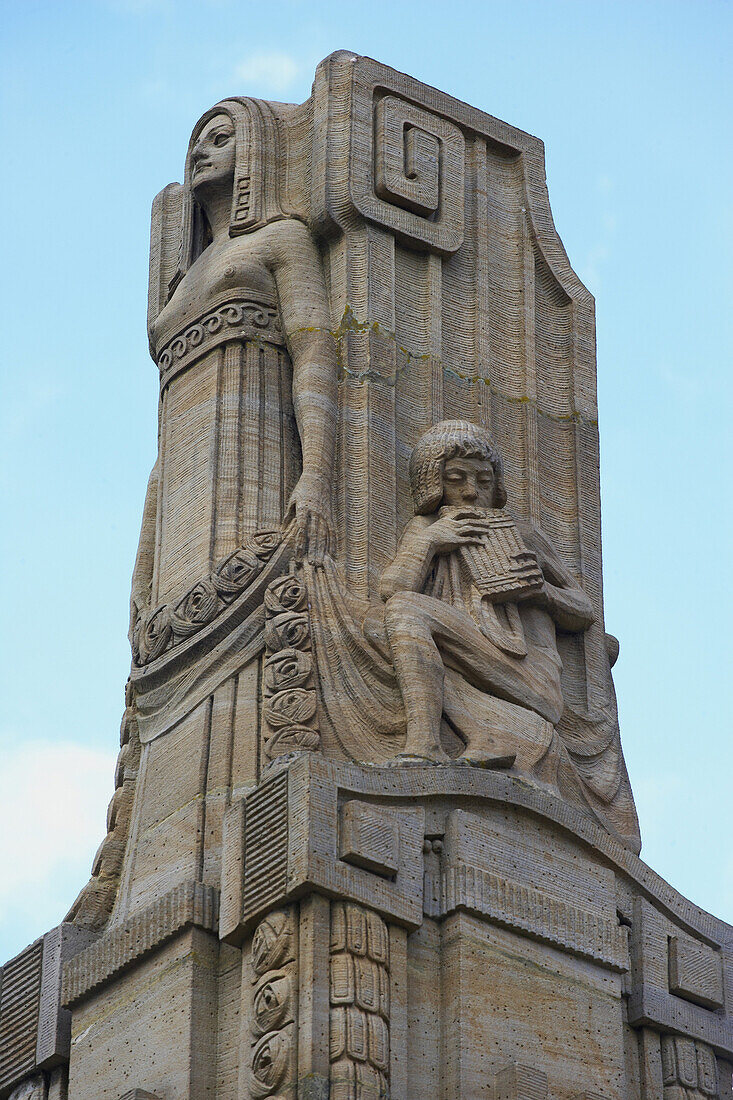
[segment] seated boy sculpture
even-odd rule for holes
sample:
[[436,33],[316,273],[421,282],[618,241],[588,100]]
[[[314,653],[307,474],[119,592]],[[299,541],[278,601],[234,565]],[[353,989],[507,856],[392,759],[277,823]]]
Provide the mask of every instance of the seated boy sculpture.
[[[538,715],[554,728],[562,715],[561,663],[556,640],[556,625],[565,631],[581,632],[595,620],[591,604],[544,534],[528,524],[515,524],[504,510],[506,495],[501,458],[486,430],[466,421],[444,421],[427,430],[412,451],[409,472],[415,514],[402,535],[395,558],[382,576],[380,591],[385,604],[384,626],[406,713],[406,739],[402,756],[440,761],[450,759],[441,743],[446,669],[455,671],[475,690]],[[481,753],[464,734],[464,760],[482,763]]]

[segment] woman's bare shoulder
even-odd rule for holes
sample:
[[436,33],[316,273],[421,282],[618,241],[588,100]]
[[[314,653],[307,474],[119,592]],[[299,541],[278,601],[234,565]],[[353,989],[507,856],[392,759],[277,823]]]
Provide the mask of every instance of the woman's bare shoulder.
[[293,217],[286,217],[269,223],[256,231],[258,242],[272,263],[277,264],[291,262],[305,254],[318,252],[308,227],[300,219]]

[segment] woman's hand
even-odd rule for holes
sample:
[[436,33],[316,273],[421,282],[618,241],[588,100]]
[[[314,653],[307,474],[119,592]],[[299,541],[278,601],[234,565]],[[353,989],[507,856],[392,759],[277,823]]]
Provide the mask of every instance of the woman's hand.
[[297,561],[307,560],[311,564],[317,566],[321,565],[325,557],[330,555],[335,547],[335,533],[329,494],[320,478],[303,472],[291,496],[285,521],[294,520],[296,533],[295,556]]

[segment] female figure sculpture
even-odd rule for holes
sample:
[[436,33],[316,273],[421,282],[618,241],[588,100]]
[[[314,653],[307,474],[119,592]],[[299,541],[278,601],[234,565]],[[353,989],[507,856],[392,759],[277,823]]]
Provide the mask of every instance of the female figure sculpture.
[[276,528],[291,517],[295,521],[295,556],[319,563],[333,538],[329,473],[333,463],[336,397],[336,357],[320,256],[305,224],[287,209],[281,197],[283,123],[263,101],[229,98],[205,113],[192,132],[186,163],[178,262],[166,302],[150,323],[151,349],[161,372],[159,456],[150,481],[132,593],[132,616],[181,594],[257,530]]
[[[155,199],[151,246],[150,347],[160,372],[159,451],[148,489],[130,602],[133,651],[116,791],[93,879],[72,910],[75,921],[101,928],[117,898],[114,921],[144,902],[164,879],[217,882],[221,825],[226,801],[257,783],[264,763],[279,752],[316,748],[332,759],[381,764],[402,755],[509,768],[555,789],[638,846],[638,829],[620,747],[610,671],[598,638],[600,595],[593,572],[598,536],[593,483],[581,502],[577,470],[594,465],[594,433],[516,450],[531,464],[526,476],[536,493],[550,459],[574,457],[551,508],[565,561],[583,565],[578,574],[595,584],[596,623],[587,599],[539,529],[521,533],[534,557],[536,593],[477,609],[473,590],[467,604],[458,566],[472,535],[484,536],[481,517],[442,514],[443,507],[476,510],[442,478],[449,460],[476,474],[486,455],[467,421],[487,419],[472,385],[453,385],[452,355],[459,379],[473,331],[475,359],[489,325],[497,327],[496,349],[515,347],[514,310],[490,308],[478,292],[491,271],[504,272],[504,244],[457,268],[433,240],[433,223],[382,199],[364,213],[350,192],[354,167],[368,183],[372,100],[363,111],[349,72],[349,86],[357,97],[338,106],[338,128],[350,118],[348,165],[341,129],[329,132],[334,91],[299,107],[238,98],[225,99],[203,115],[191,134],[183,185],[171,184]],[[588,409],[575,403],[574,378],[588,379],[569,352],[556,362],[546,354],[548,338],[570,349],[569,332],[588,342],[588,314],[573,312],[578,289],[566,270],[566,286],[536,287],[544,323],[531,333],[547,391],[565,393],[582,431]],[[441,453],[436,500],[420,503],[398,548],[394,538],[406,505],[407,482],[400,464],[422,429],[448,415],[461,417],[459,454]],[[359,306],[341,348],[345,383],[337,395],[337,355],[331,313],[350,318],[351,302]],[[515,386],[515,356],[496,353],[497,409]],[[440,176],[441,199],[463,215],[463,161],[455,179]],[[335,554],[330,479],[338,469],[338,507],[350,520]],[[503,426],[504,442],[526,435],[551,403]],[[330,259],[328,293],[319,251],[305,223],[319,224]],[[563,655],[578,659],[562,670],[555,628],[560,628]],[[393,371],[405,347],[411,357],[410,371]],[[400,125],[394,154],[401,165],[404,131]],[[486,179],[465,176],[468,186],[485,191]],[[527,488],[517,494],[518,512],[527,512]],[[428,263],[408,242],[429,244]],[[486,239],[486,223],[474,221],[471,232]],[[500,480],[484,463],[482,478]],[[381,573],[383,602],[374,597]],[[495,492],[486,508],[502,506]]]
[[[119,920],[146,894],[148,877],[168,873],[196,878],[205,866],[214,878],[221,827],[220,784],[245,785],[256,780],[258,748],[251,735],[258,722],[257,662],[264,643],[263,593],[294,559],[319,568],[333,546],[331,490],[337,397],[336,352],[320,255],[308,229],[286,199],[287,130],[294,107],[232,97],[208,110],[195,126],[189,143],[183,185],[171,184],[156,199],[153,210],[148,327],[151,351],[160,373],[158,456],[149,481],[131,596],[132,669],[124,721],[121,778],[131,772],[116,793],[109,832],[95,863],[94,877],[73,907],[74,920],[98,928],[108,919],[115,898]],[[174,869],[163,870],[161,829],[175,839],[168,848]],[[166,786],[156,777],[170,774],[172,760],[175,780]],[[125,847],[128,830],[135,832],[137,844]],[[213,770],[192,763],[213,760]]]

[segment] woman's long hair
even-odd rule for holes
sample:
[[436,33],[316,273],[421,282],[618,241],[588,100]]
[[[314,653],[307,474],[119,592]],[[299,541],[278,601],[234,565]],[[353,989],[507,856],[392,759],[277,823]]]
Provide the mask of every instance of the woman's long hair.
[[[229,233],[232,237],[253,231],[273,221],[296,216],[284,207],[281,196],[281,169],[287,153],[283,118],[276,115],[272,105],[266,101],[244,97],[233,97],[221,101],[206,112],[198,121],[192,132],[186,157],[180,246],[177,270],[169,285],[169,297],[190,267],[206,246],[208,229],[204,213],[194,196],[192,186],[192,151],[203,128],[215,115],[226,114],[232,120],[235,140],[235,165]],[[285,112],[295,109],[278,103],[278,111]]]

